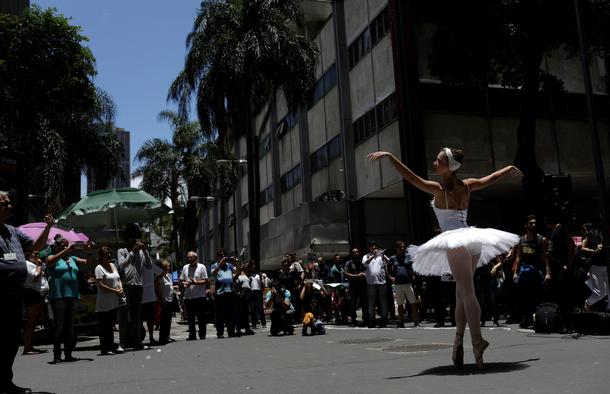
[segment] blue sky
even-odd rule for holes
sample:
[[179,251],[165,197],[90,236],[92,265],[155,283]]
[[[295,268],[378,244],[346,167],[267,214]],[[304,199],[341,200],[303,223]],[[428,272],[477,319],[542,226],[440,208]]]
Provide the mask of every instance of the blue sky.
[[86,44],[92,51],[96,59],[97,73],[95,83],[111,95],[117,105],[116,125],[131,132],[131,144],[132,170],[138,165],[133,162],[133,156],[145,140],[157,137],[169,139],[171,135],[168,125],[157,121],[157,114],[164,109],[175,109],[174,105],[166,102],[167,92],[170,84],[182,68],[185,54],[185,39],[192,26],[193,21],[200,4],[200,0],[163,1],[159,0],[31,0],[32,5],[36,4],[45,9],[51,7],[56,8],[58,12],[72,19],[72,24],[82,26],[82,34],[90,39]]

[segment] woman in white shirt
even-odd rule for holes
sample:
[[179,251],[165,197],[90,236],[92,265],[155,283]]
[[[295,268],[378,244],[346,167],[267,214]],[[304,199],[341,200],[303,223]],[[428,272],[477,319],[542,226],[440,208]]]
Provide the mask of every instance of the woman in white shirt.
[[38,254],[38,251],[34,250],[27,253],[27,265],[28,275],[24,284],[23,295],[24,304],[26,308],[26,313],[27,319],[24,327],[23,340],[24,344],[23,355],[30,355],[38,354],[46,352],[43,350],[37,349],[33,347],[32,340],[35,327],[42,313],[44,304],[44,298],[49,289],[47,280],[44,276],[44,269],[43,264]]
[[164,271],[162,275],[157,276],[155,282],[156,290],[161,306],[161,312],[159,334],[159,344],[163,345],[175,341],[170,338],[170,330],[172,318],[175,306],[174,300],[175,294],[175,289],[173,283],[171,271],[171,265],[169,261],[163,260],[161,263],[161,267]]
[[123,290],[122,285],[118,271],[112,262],[113,251],[108,246],[103,246],[98,253],[98,264],[95,269],[95,275],[98,287],[96,302],[96,311],[98,315],[100,346],[102,355],[113,355],[115,349],[113,328],[116,321],[116,313],[119,306],[119,301],[123,294]]

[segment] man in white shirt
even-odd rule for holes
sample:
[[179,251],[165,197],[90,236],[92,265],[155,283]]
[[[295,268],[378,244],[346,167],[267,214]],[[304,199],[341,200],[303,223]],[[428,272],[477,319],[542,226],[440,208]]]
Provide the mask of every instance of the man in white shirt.
[[383,254],[383,250],[379,249],[375,241],[369,242],[369,253],[364,256],[362,260],[367,286],[368,318],[369,318],[368,327],[375,328],[375,305],[378,303],[380,307],[380,312],[381,318],[380,323],[380,327],[385,327],[387,323],[387,317],[388,313],[386,291],[387,293],[386,283],[388,258]]
[[184,297],[187,314],[187,318],[189,329],[189,336],[187,340],[197,340],[196,332],[195,319],[197,320],[199,331],[199,339],[205,339],[206,335],[206,328],[205,313],[207,304],[206,289],[208,281],[207,269],[203,264],[199,263],[197,254],[193,251],[188,251],[187,256],[188,264],[183,267],[180,279],[184,287]]
[[256,328],[259,321],[264,329],[266,326],[266,320],[263,307],[263,290],[266,285],[264,283],[265,280],[260,273],[256,269],[256,264],[251,260],[250,265],[251,275],[250,273],[252,298],[251,303],[251,314],[252,328]]

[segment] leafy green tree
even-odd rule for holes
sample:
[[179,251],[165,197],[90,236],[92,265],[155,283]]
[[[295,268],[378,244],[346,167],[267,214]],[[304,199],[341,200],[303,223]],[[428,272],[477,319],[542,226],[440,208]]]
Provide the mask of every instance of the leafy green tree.
[[[558,94],[563,88],[563,83],[557,75],[548,74],[542,67],[544,55],[552,52],[562,54],[567,57],[575,56],[579,51],[574,0],[478,0],[467,2],[458,2],[441,0],[417,1],[417,12],[422,21],[435,24],[435,32],[430,60],[430,70],[444,82],[449,84],[486,89],[491,83],[519,90],[521,108],[519,125],[516,131],[518,146],[515,163],[525,174],[524,191],[531,209],[542,212],[542,171],[538,165],[535,152],[536,138],[536,121],[538,117],[539,99],[542,94]],[[610,52],[610,0],[583,0],[586,31],[585,35],[590,44],[587,53],[606,57]]]
[[35,5],[17,17],[0,13],[0,144],[24,153],[26,158],[26,172],[29,176],[26,194],[44,195],[45,204],[58,201],[64,206],[80,196],[80,174],[87,168],[93,168],[102,182],[106,181],[118,170],[120,145],[112,131],[114,105],[109,95],[95,88],[91,78],[95,75],[95,60],[90,50],[82,44],[88,39],[81,35],[80,27],[71,25],[69,20],[52,9],[43,11]]
[[[283,92],[291,109],[297,108],[306,97],[315,81],[315,64],[318,52],[316,46],[302,34],[297,31],[302,26],[303,18],[300,0],[217,0],[202,2],[191,33],[187,36],[187,53],[184,68],[170,88],[169,98],[177,101],[182,112],[187,112],[191,98],[195,97],[200,121],[204,127],[216,128],[219,135],[218,144],[225,144],[231,130],[233,135],[246,135],[247,156],[251,161],[248,166],[249,239],[250,257],[258,263],[260,259],[258,175],[257,142],[252,125],[252,117],[263,109],[265,104],[273,99],[278,89]],[[269,115],[269,107],[265,117]]]

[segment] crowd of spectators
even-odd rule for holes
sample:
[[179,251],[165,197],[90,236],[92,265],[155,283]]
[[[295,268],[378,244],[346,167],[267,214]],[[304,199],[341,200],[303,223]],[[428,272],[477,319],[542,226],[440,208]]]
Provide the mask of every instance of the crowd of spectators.
[[[302,325],[302,335],[325,334],[325,324],[348,324],[352,326],[386,327],[391,323],[402,329],[410,322],[415,328],[425,319],[437,327],[455,324],[455,283],[450,273],[437,277],[421,277],[414,272],[405,240],[396,241],[391,252],[370,241],[365,252],[355,245],[347,256],[335,255],[330,259],[307,256],[300,260],[293,254],[286,254],[281,260],[277,271],[260,272],[254,261],[242,262],[219,251],[214,262],[206,266],[194,251],[188,251],[186,264],[173,276],[170,261],[153,262],[136,225],[125,228],[125,247],[114,251],[106,246],[99,248],[96,257],[88,259],[78,257],[77,246],[58,236],[50,247],[24,238],[23,243],[27,269],[19,300],[23,302],[26,317],[23,332],[23,355],[44,353],[33,346],[33,332],[47,298],[53,313],[53,363],[76,361],[73,352],[75,344],[74,317],[80,296],[79,267],[90,263],[97,285],[96,308],[101,355],[112,355],[128,348],[136,350],[171,343],[170,329],[173,316],[182,311],[188,325],[188,340],[206,340],[207,324],[214,324],[217,338],[236,337],[255,334],[254,329],[266,326],[269,319],[271,336],[294,335],[296,325]],[[558,305],[564,330],[571,330],[572,313],[580,311],[609,311],[607,263],[601,231],[590,223],[583,224],[581,235],[570,234],[563,224],[545,217],[546,231],[541,229],[535,216],[531,215],[525,220],[523,234],[512,250],[476,270],[473,280],[481,307],[481,325],[519,324],[520,328],[533,328],[536,309],[545,302]],[[17,249],[17,242],[13,245],[4,240],[3,259],[20,258],[10,250]],[[14,234],[18,241],[21,235],[13,227],[4,226],[5,239]],[[117,324],[120,336],[117,344],[114,333]],[[156,326],[159,330],[158,339],[154,338]],[[0,196],[6,206],[7,195]],[[148,345],[142,343],[148,334]],[[4,293],[12,289],[5,286]]]

